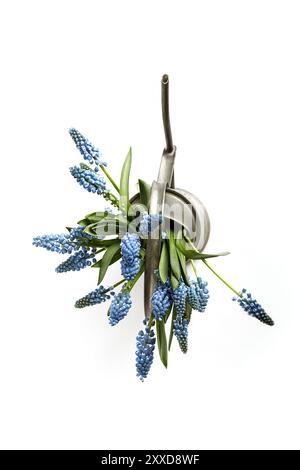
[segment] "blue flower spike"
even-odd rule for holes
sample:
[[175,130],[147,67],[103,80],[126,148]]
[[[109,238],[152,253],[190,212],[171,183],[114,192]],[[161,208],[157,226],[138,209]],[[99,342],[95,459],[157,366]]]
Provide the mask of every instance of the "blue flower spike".
[[121,253],[122,257],[121,264],[121,271],[122,275],[127,281],[132,280],[135,278],[139,271],[141,262],[140,257],[141,241],[137,234],[133,233],[126,233],[123,237],[121,241]]
[[156,320],[161,321],[170,308],[172,300],[170,294],[170,290],[169,283],[163,284],[158,281],[156,285],[156,288],[153,294],[152,299],[152,312]]
[[38,236],[33,239],[33,245],[37,247],[41,247],[46,249],[49,251],[58,253],[63,254],[70,254],[74,251],[78,250],[83,242],[78,239],[85,239],[89,240],[92,239],[92,236],[84,232],[84,227],[77,227],[72,229],[69,233],[63,234],[53,234]]
[[94,193],[101,195],[106,191],[106,182],[104,178],[99,176],[98,174],[93,171],[74,166],[69,169],[71,174],[81,186],[89,192]]
[[[155,345],[155,335],[153,329],[148,326],[145,326],[145,331],[141,330],[138,334],[136,338],[136,367],[137,377],[143,382],[147,377],[153,362]],[[144,325],[147,325],[147,321],[144,319]]]
[[209,293],[207,287],[207,282],[203,282],[201,278],[197,276],[197,280],[190,281],[190,285],[187,290],[187,301],[193,310],[200,312],[204,312],[206,308],[208,301],[209,297]]
[[75,144],[80,153],[87,162],[91,164],[96,166],[95,170],[98,170],[98,166],[106,166],[106,162],[100,160],[101,154],[98,148],[97,148],[86,138],[78,131],[74,128],[69,129],[69,133]]
[[32,242],[34,246],[39,247],[45,248],[49,251],[58,253],[63,254],[67,254],[65,253],[71,254],[76,246],[70,236],[70,234],[48,234],[50,235],[45,235],[34,237]]
[[56,269],[56,273],[60,273],[72,271],[79,271],[91,265],[97,261],[95,257],[96,250],[95,248],[91,249],[90,248],[82,247],[77,252],[72,255],[66,260],[59,265]]
[[253,299],[251,294],[246,289],[242,289],[241,294],[242,297],[234,297],[232,300],[237,302],[246,313],[251,316],[258,319],[258,320],[267,325],[272,326],[275,324],[271,317],[267,314],[263,308],[257,301],[258,300]]
[[183,317],[185,313],[187,296],[187,286],[181,279],[177,287],[174,291],[173,295],[174,305],[177,315]]
[[188,289],[184,282],[181,280],[178,285],[173,294],[174,306],[176,314],[175,320],[173,322],[173,332],[178,342],[180,348],[183,353],[186,353],[188,349],[188,321],[185,317],[186,304],[187,298],[187,291]]
[[89,306],[91,306],[102,303],[109,299],[114,295],[113,288],[114,287],[109,287],[99,286],[99,287],[80,299],[76,301],[75,306],[77,308],[83,308]]
[[132,302],[129,291],[124,290],[114,297],[109,310],[109,322],[111,326],[113,326],[117,325],[120,321],[126,317],[132,305]]
[[187,353],[188,349],[188,320],[177,315],[177,316],[173,323],[173,332],[177,339],[180,348],[183,353]]

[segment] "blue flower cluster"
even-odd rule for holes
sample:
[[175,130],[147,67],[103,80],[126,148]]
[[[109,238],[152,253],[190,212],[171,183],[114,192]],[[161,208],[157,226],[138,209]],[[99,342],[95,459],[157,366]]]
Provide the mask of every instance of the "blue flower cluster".
[[50,251],[59,253],[64,254],[68,253],[70,254],[74,251],[75,246],[74,242],[70,238],[70,234],[51,234],[47,235],[39,236],[33,238],[33,245],[37,247],[42,247]]
[[152,312],[156,320],[162,320],[170,308],[172,300],[170,293],[170,285],[168,281],[164,284],[158,281],[156,285],[156,288],[153,294],[152,299]]
[[100,286],[94,290],[75,302],[75,307],[78,308],[82,308],[102,303],[111,298],[111,295],[114,295],[114,292],[112,291],[113,287],[108,287]]
[[78,271],[86,267],[90,266],[97,261],[95,257],[96,249],[92,248],[82,247],[77,252],[72,255],[66,260],[59,265],[56,269],[56,273],[60,273],[72,271]]
[[78,183],[82,186],[89,192],[101,194],[106,190],[106,183],[105,179],[101,177],[93,171],[84,169],[76,166],[70,168],[70,172],[72,176],[76,179]]
[[151,215],[145,212],[139,226],[139,231],[140,235],[144,238],[148,238],[150,234],[156,234],[158,229],[161,225],[162,221],[162,216],[153,214]]
[[114,326],[120,322],[128,313],[131,307],[132,303],[129,292],[123,291],[122,291],[117,295],[115,296],[110,307],[109,312],[109,322],[111,326]]
[[[150,370],[153,361],[155,345],[156,340],[155,339],[154,331],[147,326],[146,325],[145,331],[141,330],[138,334],[136,338],[137,343],[136,344],[137,349],[136,352],[136,365],[137,377],[143,382],[147,376]],[[146,320],[144,320],[144,324],[146,324]]]
[[204,312],[209,298],[209,293],[207,287],[207,282],[203,282],[201,278],[197,276],[197,280],[191,282],[189,287],[187,290],[187,301],[192,308],[193,309],[200,312]]
[[137,234],[133,233],[126,233],[123,237],[121,241],[121,252],[122,256],[121,265],[121,272],[123,276],[126,280],[133,280],[139,272],[140,266],[140,257],[141,241]]
[[181,280],[180,281],[177,287],[174,291],[173,296],[174,305],[177,315],[178,317],[178,315],[183,317],[185,313],[186,305],[187,291],[187,287],[185,283]]
[[177,315],[177,316],[173,323],[173,332],[177,339],[180,348],[183,353],[186,353],[188,349],[188,320]]
[[237,301],[244,311],[248,313],[251,316],[256,318],[263,323],[273,327],[274,323],[272,319],[265,311],[259,303],[254,299],[253,299],[251,294],[246,289],[242,289],[241,296],[242,294],[242,298],[237,298],[235,297],[231,300]]
[[188,348],[188,320],[184,317],[185,313],[187,296],[187,287],[183,281],[181,280],[178,285],[173,294],[174,306],[176,314],[176,318],[173,322],[173,332],[177,339],[179,345],[182,352],[186,353]]
[[88,139],[83,136],[80,132],[73,128],[69,129],[69,133],[73,140],[76,146],[85,160],[91,164],[95,164],[96,166],[95,170],[98,171],[99,165],[106,166],[106,162],[100,160],[101,155],[99,149],[94,146]]
[[82,238],[91,239],[92,236],[84,232],[84,227],[76,227],[68,233],[64,234],[52,234],[40,236],[33,238],[33,245],[37,247],[43,247],[49,251],[56,252],[62,254],[71,254],[75,250],[79,249],[80,245],[78,238]]

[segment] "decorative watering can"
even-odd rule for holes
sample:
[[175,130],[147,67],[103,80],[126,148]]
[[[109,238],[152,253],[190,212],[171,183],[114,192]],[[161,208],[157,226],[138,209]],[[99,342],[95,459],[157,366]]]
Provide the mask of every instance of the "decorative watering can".
[[[176,152],[176,148],[173,144],[170,121],[169,106],[169,80],[168,75],[163,75],[161,83],[162,111],[163,122],[166,144],[161,159],[157,180],[153,181],[151,188],[149,208],[149,215],[160,215],[164,221],[170,218],[176,225],[183,228],[197,249],[202,252],[207,243],[210,232],[210,223],[207,211],[204,206],[196,196],[184,189],[175,188],[174,169]],[[155,287],[156,281],[156,277],[155,273],[158,268],[161,250],[162,230],[159,230],[159,236],[155,238],[148,237],[145,262],[144,299],[145,314],[148,319],[152,309],[151,300]],[[132,203],[138,203],[141,195],[137,194],[131,200]],[[169,213],[165,208],[175,208],[177,209]]]

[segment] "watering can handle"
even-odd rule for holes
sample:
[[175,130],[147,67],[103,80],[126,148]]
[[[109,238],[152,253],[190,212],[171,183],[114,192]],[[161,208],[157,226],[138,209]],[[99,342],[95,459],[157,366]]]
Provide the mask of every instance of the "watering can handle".
[[[166,144],[162,156],[157,180],[152,183],[149,207],[149,214],[163,215],[164,211],[164,204],[166,188],[170,187],[174,188],[174,168],[176,148],[173,144],[170,122],[169,111],[169,80],[167,75],[163,75],[161,83],[162,97],[162,113]],[[160,236],[157,238],[148,238],[145,262],[144,295],[144,300],[145,316],[148,320],[152,311],[152,296],[155,288],[156,280],[155,271],[158,269],[160,256],[161,238]]]

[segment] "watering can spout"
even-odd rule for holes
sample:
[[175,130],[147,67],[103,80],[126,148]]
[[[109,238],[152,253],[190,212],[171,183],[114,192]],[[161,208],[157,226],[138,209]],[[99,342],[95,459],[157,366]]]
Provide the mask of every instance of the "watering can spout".
[[169,103],[169,78],[167,74],[164,74],[161,81],[161,94],[162,116],[165,135],[166,144],[165,149],[168,152],[172,152],[173,148],[173,144],[171,128],[170,122]]
[[161,97],[162,117],[166,143],[161,160],[161,162],[158,177],[158,181],[162,183],[165,182],[167,186],[174,188],[175,187],[174,172],[174,167],[176,151],[176,148],[173,143],[171,127],[170,121],[169,100],[169,78],[167,74],[164,74],[161,81]]

